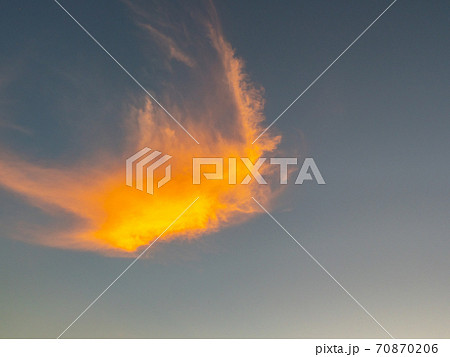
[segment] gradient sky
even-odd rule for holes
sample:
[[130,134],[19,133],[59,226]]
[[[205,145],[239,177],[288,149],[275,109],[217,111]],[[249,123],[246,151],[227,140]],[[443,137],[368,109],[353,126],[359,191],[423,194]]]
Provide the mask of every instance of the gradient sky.
[[[399,1],[274,125],[273,132],[283,134],[282,151],[292,157],[300,151],[314,158],[328,185],[291,185],[271,205],[272,215],[396,338],[450,338],[450,259],[450,197],[449,44],[448,3],[444,1]],[[319,268],[267,215],[262,214],[242,224],[224,229],[197,240],[155,244],[148,258],[140,260],[63,336],[67,338],[243,338],[383,338],[387,334]],[[128,107],[141,104],[146,95],[53,1],[31,1],[0,2],[0,147],[35,162],[63,166],[106,148],[124,162],[121,121]],[[390,1],[215,1],[225,36],[242,59],[252,80],[265,88],[267,125],[275,118],[389,5]],[[102,290],[132,261],[127,258],[107,257],[90,252],[57,249],[25,243],[15,238],[22,226],[65,227],[74,224],[69,217],[50,217],[20,196],[0,187],[0,337],[57,337]],[[164,102],[163,86],[173,79],[159,49],[138,26],[128,4],[117,1],[64,1],[60,2],[149,90]],[[157,8],[176,18],[184,15],[173,2],[144,2],[144,9],[152,15]],[[194,13],[204,8],[202,3],[192,2],[188,10]],[[182,77],[175,78],[181,92],[185,90]]]

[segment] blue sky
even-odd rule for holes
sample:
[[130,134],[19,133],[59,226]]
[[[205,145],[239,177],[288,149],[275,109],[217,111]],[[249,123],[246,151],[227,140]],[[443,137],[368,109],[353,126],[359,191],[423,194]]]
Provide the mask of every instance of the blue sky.
[[[291,185],[271,203],[271,214],[396,338],[449,338],[449,186],[449,50],[447,4],[443,1],[398,1],[277,123],[272,130],[283,135],[281,150],[292,157],[302,150],[315,159],[327,184]],[[63,336],[67,338],[207,338],[211,337],[322,338],[383,338],[387,334],[264,213],[243,223],[194,240],[156,244],[145,259],[140,260]],[[3,29],[0,34],[0,148],[35,162],[63,166],[74,160],[82,163],[91,153],[107,149],[125,161],[122,120],[128,108],[141,105],[145,94],[53,1],[1,3],[0,16]],[[389,5],[389,1],[320,1],[308,2],[249,1],[245,2],[218,1],[214,3],[226,38],[246,65],[246,71],[254,82],[264,88],[266,124],[272,121]],[[75,223],[67,215],[51,216],[9,189],[0,186],[0,337],[56,338],[101,291],[132,261],[128,258],[108,257],[92,252],[58,249],[24,242],[17,238],[24,227],[65,229]],[[128,4],[115,1],[61,1],[64,5],[141,83],[165,103],[164,88],[168,83],[186,83],[176,64],[168,68],[160,49],[140,29]],[[143,6],[151,21],[165,14],[173,21],[204,10],[204,4],[195,2],[180,10],[174,3],[146,2]]]

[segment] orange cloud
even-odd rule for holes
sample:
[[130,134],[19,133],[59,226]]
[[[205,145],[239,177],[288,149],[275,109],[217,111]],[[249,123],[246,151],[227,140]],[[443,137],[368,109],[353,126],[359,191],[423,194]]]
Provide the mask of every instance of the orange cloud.
[[[28,162],[13,155],[3,155],[0,159],[0,185],[23,196],[32,204],[51,214],[64,212],[79,218],[75,227],[69,227],[49,235],[37,229],[30,233],[32,242],[62,248],[89,250],[116,255],[133,254],[161,234],[172,222],[197,196],[201,198],[180,218],[160,240],[167,241],[174,239],[194,239],[229,225],[239,223],[253,216],[258,210],[251,198],[252,196],[266,204],[275,194],[269,185],[256,185],[253,180],[247,185],[229,185],[225,170],[225,179],[217,181],[204,181],[199,185],[192,185],[192,157],[247,157],[254,161],[265,153],[275,151],[281,137],[267,134],[252,145],[252,141],[262,130],[264,102],[261,89],[255,87],[244,70],[244,65],[223,35],[213,8],[209,18],[203,22],[209,54],[195,59],[196,66],[189,66],[188,70],[193,72],[189,83],[192,89],[185,93],[169,92],[166,107],[201,144],[196,143],[185,133],[159,108],[148,97],[142,107],[132,109],[124,122],[127,149],[121,157],[93,153],[93,158],[84,164],[66,168],[45,167]],[[172,179],[152,196],[125,185],[125,159],[144,147],[149,147],[172,156]],[[170,40],[168,35],[157,32],[159,41],[166,41],[167,48],[178,48],[174,40]],[[185,62],[192,57],[172,50],[169,55]],[[238,183],[248,172],[240,165],[238,171]]]

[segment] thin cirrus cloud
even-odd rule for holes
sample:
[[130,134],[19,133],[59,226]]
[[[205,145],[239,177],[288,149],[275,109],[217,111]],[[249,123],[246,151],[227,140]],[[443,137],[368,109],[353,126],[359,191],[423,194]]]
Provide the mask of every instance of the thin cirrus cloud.
[[179,61],[192,68],[195,64],[195,61],[180,49],[177,45],[173,39],[159,31],[154,27],[149,24],[141,24],[142,27],[148,31],[155,40],[166,53],[169,59],[174,59]]
[[[175,69],[164,92],[160,94],[166,108],[201,144],[196,143],[185,133],[149,98],[142,92],[142,105],[132,107],[123,119],[125,150],[120,156],[103,151],[91,154],[91,159],[70,166],[58,167],[32,163],[13,153],[6,151],[0,156],[0,186],[23,197],[29,204],[40,209],[48,215],[67,214],[76,218],[76,223],[66,227],[35,226],[15,232],[13,238],[53,247],[94,251],[106,255],[133,255],[163,232],[171,223],[197,196],[201,197],[185,215],[180,218],[160,240],[165,241],[176,239],[190,240],[250,218],[259,211],[250,198],[254,197],[266,205],[279,192],[268,185],[256,185],[253,180],[247,185],[229,185],[225,167],[225,180],[203,182],[199,185],[192,185],[192,157],[247,157],[254,161],[265,153],[275,151],[282,137],[268,133],[252,146],[252,141],[262,130],[264,102],[262,89],[254,85],[245,71],[244,64],[224,37],[215,9],[209,4],[201,16],[191,17],[183,26],[182,38],[170,29],[176,28],[169,23],[158,28],[152,24],[148,14],[139,14],[133,9],[139,26],[158,46],[169,61],[175,60],[185,65],[182,69]],[[144,147],[149,147],[172,156],[173,179],[151,196],[125,185],[125,159]],[[184,71],[183,83],[179,83],[177,70]],[[238,182],[248,173],[238,169]]]

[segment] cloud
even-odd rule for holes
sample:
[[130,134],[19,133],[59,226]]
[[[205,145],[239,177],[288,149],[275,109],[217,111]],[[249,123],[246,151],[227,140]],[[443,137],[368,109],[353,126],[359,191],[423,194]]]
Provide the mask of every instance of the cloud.
[[[59,228],[48,234],[49,227],[36,227],[24,237],[17,233],[16,239],[25,239],[31,242],[60,248],[90,250],[109,255],[133,255],[162,233],[172,222],[197,196],[201,197],[185,215],[180,218],[160,240],[169,242],[174,239],[190,240],[251,218],[259,211],[252,200],[252,195],[265,205],[278,193],[268,185],[257,185],[252,181],[247,185],[229,185],[226,173],[224,181],[205,181],[200,185],[192,185],[192,157],[247,157],[254,161],[265,153],[275,151],[282,137],[268,134],[252,145],[252,141],[262,130],[264,102],[263,89],[254,85],[246,73],[244,64],[224,37],[215,9],[209,2],[199,15],[185,15],[186,23],[177,23],[183,31],[184,48],[190,48],[189,54],[182,50],[176,24],[169,23],[164,26],[165,32],[143,22],[152,16],[142,16],[141,24],[151,35],[151,40],[158,42],[167,57],[187,64],[183,77],[175,70],[167,80],[164,91],[157,95],[169,112],[182,123],[201,144],[196,143],[144,93],[130,104],[130,110],[123,120],[124,136],[127,148],[119,155],[109,151],[93,152],[90,159],[62,167],[38,164],[6,152],[0,156],[0,185],[18,194],[50,215],[67,214],[77,218],[75,226]],[[149,147],[172,156],[173,178],[152,196],[125,185],[125,159],[144,147]],[[238,169],[238,183],[249,173],[240,165]]]
[[195,61],[191,58],[178,47],[173,39],[165,35],[149,24],[142,24],[141,26],[147,30],[155,40],[158,44],[166,53],[169,59],[174,59],[185,64],[190,67],[192,67],[195,65]]

